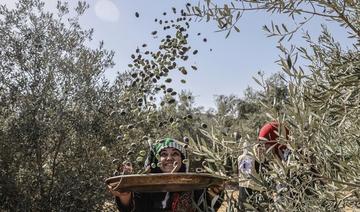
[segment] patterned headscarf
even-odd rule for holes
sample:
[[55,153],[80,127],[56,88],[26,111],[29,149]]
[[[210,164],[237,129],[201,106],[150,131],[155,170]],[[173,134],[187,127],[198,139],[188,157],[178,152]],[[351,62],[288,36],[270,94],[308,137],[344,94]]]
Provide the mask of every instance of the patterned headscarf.
[[154,145],[154,148],[155,154],[159,154],[161,151],[162,150],[166,148],[174,148],[181,152],[184,156],[186,159],[187,157],[186,151],[183,145],[178,141],[174,139],[170,138],[165,138],[158,143]]

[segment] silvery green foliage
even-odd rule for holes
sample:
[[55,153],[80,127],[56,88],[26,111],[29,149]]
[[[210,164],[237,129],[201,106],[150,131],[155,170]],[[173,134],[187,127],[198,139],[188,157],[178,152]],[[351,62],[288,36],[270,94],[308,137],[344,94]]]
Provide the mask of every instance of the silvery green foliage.
[[113,65],[112,58],[114,53],[103,49],[101,44],[97,49],[90,49],[84,44],[92,39],[92,30],[84,30],[79,26],[78,18],[88,6],[84,3],[79,3],[74,16],[69,16],[69,10],[66,4],[58,3],[58,14],[53,14],[44,11],[44,3],[37,0],[20,0],[14,9],[9,9],[5,6],[0,6],[0,70],[0,90],[1,102],[0,106],[1,152],[0,160],[1,166],[1,210],[71,210],[75,208],[82,208],[86,210],[94,209],[104,195],[102,180],[107,174],[107,168],[101,168],[105,163],[104,151],[99,151],[105,139],[101,127],[105,116],[97,112],[103,109],[103,105],[106,95],[107,83],[101,79],[104,70]]
[[[92,39],[93,29],[82,29],[78,21],[89,5],[79,2],[74,14],[66,2],[58,3],[57,13],[46,12],[42,0],[20,0],[12,10],[4,6],[0,6],[0,53],[1,139],[1,178],[0,185],[1,210],[40,210],[44,211],[57,210],[82,210],[86,211],[103,210],[103,203],[111,198],[105,190],[104,179],[118,173],[122,162],[137,161],[135,169],[140,172],[143,167],[144,153],[156,139],[166,136],[176,136],[179,140],[196,117],[193,113],[196,109],[192,107],[192,95],[185,93],[180,95],[179,105],[176,100],[178,94],[169,86],[171,81],[167,76],[168,70],[176,70],[187,75],[186,67],[181,61],[187,61],[190,48],[185,35],[186,26],[174,25],[174,30],[160,41],[159,48],[150,53],[146,44],[142,44],[131,57],[134,61],[128,66],[132,69],[118,76],[112,85],[102,77],[106,69],[113,66],[113,52],[103,48],[103,41],[95,50],[86,46]],[[156,105],[157,98],[163,98],[162,104]],[[161,84],[164,77],[167,85]],[[163,96],[157,94],[161,91],[165,92]],[[185,21],[185,17],[177,22]]]
[[[255,208],[259,210],[336,210],[346,207],[359,207],[358,179],[359,165],[359,93],[359,53],[357,44],[351,49],[345,51],[324,27],[321,35],[316,41],[304,34],[309,46],[291,48],[279,47],[284,56],[278,61],[283,72],[265,80],[261,73],[256,80],[264,89],[256,92],[249,88],[243,98],[232,96],[220,96],[216,99],[217,109],[205,112],[201,107],[194,107],[194,96],[189,92],[176,92],[171,87],[170,70],[175,70],[187,75],[189,53],[194,54],[185,34],[190,22],[186,17],[186,9],[181,12],[182,17],[173,22],[180,22],[159,43],[158,49],[150,50],[145,43],[135,50],[128,71],[119,75],[112,85],[102,79],[104,70],[112,65],[113,52],[105,50],[102,43],[94,50],[84,44],[92,40],[92,30],[83,30],[77,21],[88,5],[80,2],[73,17],[66,3],[58,4],[58,14],[44,12],[42,2],[37,0],[21,0],[13,11],[0,6],[0,99],[0,137],[1,153],[0,196],[3,210],[105,210],[103,202],[112,198],[106,195],[103,179],[119,172],[119,168],[124,161],[136,161],[136,172],[142,173],[146,150],[159,138],[170,136],[187,144],[190,155],[190,171],[208,172],[228,176],[231,183],[237,184],[237,158],[243,151],[243,142],[254,144],[259,128],[267,120],[275,119],[287,123],[291,133],[290,140],[280,139],[294,150],[287,164],[272,159],[269,170],[252,179],[257,184],[265,188],[265,192],[256,192],[243,204],[247,209]],[[339,7],[339,2],[319,1],[263,1],[241,1],[241,7],[237,8],[238,1],[211,10],[212,1],[205,1],[205,7],[190,7],[188,12],[209,19],[214,19],[222,30],[240,29],[235,27],[236,20],[247,10],[265,9],[270,12],[290,14],[290,17],[301,15],[300,5],[316,5],[316,9],[321,7],[325,16],[344,25],[356,43],[359,39],[359,7],[356,1],[346,1]],[[291,30],[281,24],[264,27],[271,35],[289,39],[305,22]],[[238,204],[229,191],[225,194],[228,211],[236,211]],[[296,67],[296,57],[303,57],[309,62],[307,67]],[[150,35],[162,38],[162,33],[153,31]],[[247,9],[242,6],[252,5],[252,9]],[[172,26],[160,25],[167,30]]]
[[[237,31],[242,27],[237,25],[237,21],[248,12],[257,11],[286,15],[297,24],[292,30],[283,24],[272,24],[263,28],[271,36],[279,36],[279,49],[283,56],[279,59],[278,63],[282,70],[281,77],[285,89],[276,91],[282,98],[273,95],[276,87],[263,80],[261,76],[254,79],[263,87],[262,108],[268,119],[287,123],[291,133],[289,141],[281,138],[280,142],[286,143],[292,150],[289,161],[285,164],[275,160],[270,162],[269,170],[261,174],[259,178],[254,178],[253,182],[266,188],[264,192],[255,192],[244,205],[246,209],[269,210],[291,210],[295,211],[320,210],[339,210],[345,208],[359,208],[359,182],[358,173],[360,169],[359,164],[359,109],[359,74],[360,6],[358,1],[230,1],[225,4],[205,0],[195,6],[187,5],[187,11],[190,16],[196,16],[205,21],[215,21],[220,30],[228,32],[227,37],[233,29]],[[327,22],[338,22],[348,33],[354,44],[346,50],[332,36],[326,26],[322,26],[322,32],[317,39],[311,38],[307,32],[302,35],[308,45],[298,47],[292,46],[288,49],[281,43],[286,38],[290,43],[293,35],[305,26],[315,16],[326,18]],[[206,146],[197,149],[204,149],[197,154],[206,158],[225,159],[224,150],[233,158],[242,151],[242,147],[234,148],[221,131],[214,131],[202,132],[210,141],[197,144]],[[224,166],[218,163],[213,163],[212,171],[223,174]],[[300,67],[295,64],[299,57],[305,59],[307,66]],[[243,136],[243,141],[254,143],[257,137],[249,136]]]

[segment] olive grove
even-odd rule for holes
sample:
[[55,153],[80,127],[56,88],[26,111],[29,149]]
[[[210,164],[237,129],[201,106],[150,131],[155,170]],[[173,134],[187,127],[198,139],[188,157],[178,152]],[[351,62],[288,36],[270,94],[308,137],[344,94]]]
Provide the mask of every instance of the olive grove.
[[[67,2],[58,2],[57,13],[46,12],[42,0],[19,0],[14,10],[0,5],[0,156],[0,209],[7,211],[92,211],[114,210],[112,206],[104,209],[104,203],[111,201],[104,182],[107,177],[120,174],[118,167],[124,162],[133,161],[137,173],[141,173],[149,146],[160,138],[171,136],[187,144],[191,159],[191,171],[208,172],[226,176],[233,185],[237,185],[237,158],[243,150],[243,143],[256,144],[258,130],[266,121],[275,120],[287,123],[290,130],[290,140],[280,140],[292,150],[289,163],[285,165],[273,159],[270,164],[271,170],[252,180],[266,191],[256,192],[244,202],[246,210],[278,210],[305,211],[312,210],[329,211],[360,207],[359,181],[360,161],[359,118],[359,80],[360,4],[357,0],[341,1],[290,1],[284,0],[270,1],[260,0],[230,1],[226,4],[205,0],[195,4],[185,3],[183,8],[173,8],[173,21],[160,25],[168,34],[164,36],[158,29],[148,34],[160,37],[154,50],[144,43],[134,50],[127,70],[122,70],[111,84],[104,76],[104,72],[115,65],[113,60],[114,52],[104,49],[104,43],[100,42],[96,48],[90,48],[87,44],[92,41],[93,29],[82,29],[79,20],[89,6],[86,2],[79,2],[73,16]],[[208,111],[194,106],[195,98],[190,91],[177,91],[172,88],[171,73],[176,72],[186,75],[201,68],[192,65],[189,61],[197,52],[188,39],[192,22],[196,20],[212,22],[228,36],[237,36],[231,31],[240,31],[241,27],[237,23],[247,12],[258,11],[286,15],[297,24],[290,28],[283,24],[272,24],[263,28],[268,34],[279,38],[279,52],[283,55],[278,61],[281,72],[267,78],[261,74],[253,79],[263,88],[257,91],[249,87],[242,98],[230,94],[217,96],[215,100],[216,108]],[[331,32],[324,26],[319,38],[312,38],[306,31],[302,36],[308,46],[286,46],[312,18],[317,16],[325,18],[329,23],[339,23],[353,41],[353,46],[346,49],[332,37]],[[230,198],[234,190],[225,190],[227,211],[237,211],[239,204],[236,198]],[[307,64],[299,67],[296,62],[301,57]],[[280,184],[285,185],[281,190],[276,187]]]

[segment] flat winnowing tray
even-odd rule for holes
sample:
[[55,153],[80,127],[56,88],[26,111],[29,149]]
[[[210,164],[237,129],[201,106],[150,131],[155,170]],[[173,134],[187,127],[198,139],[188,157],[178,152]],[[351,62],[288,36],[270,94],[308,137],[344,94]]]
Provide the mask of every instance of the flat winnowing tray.
[[209,174],[199,173],[161,173],[159,174],[147,174],[125,175],[117,176],[108,178],[105,182],[109,185],[114,189],[118,191],[150,192],[166,192],[187,191],[201,189],[206,188],[213,185],[220,185],[225,182],[226,178],[219,176]]

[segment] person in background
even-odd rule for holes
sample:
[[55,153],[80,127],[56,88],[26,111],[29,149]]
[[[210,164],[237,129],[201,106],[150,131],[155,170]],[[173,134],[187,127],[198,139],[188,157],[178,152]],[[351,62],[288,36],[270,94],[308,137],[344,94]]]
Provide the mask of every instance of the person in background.
[[272,147],[272,151],[280,160],[285,161],[287,161],[289,156],[291,152],[286,145],[282,144],[281,145],[278,141],[279,136],[287,140],[289,139],[289,132],[288,128],[283,125],[285,124],[282,124],[282,125],[275,121],[267,123],[260,129],[258,140],[259,142],[263,142],[265,146],[265,151]]
[[[114,197],[118,209],[122,212],[135,211],[135,212],[158,211],[167,211],[178,212],[182,211],[186,212],[201,211],[215,211],[221,206],[221,198],[218,198],[212,208],[211,206],[212,200],[214,196],[219,194],[221,191],[217,189],[212,189],[210,193],[208,189],[180,192],[121,192],[115,191],[109,186],[109,190]],[[188,166],[184,162],[187,158],[186,150],[182,144],[176,140],[171,138],[166,138],[154,145],[145,164],[145,167],[149,173],[163,173],[186,172]],[[126,164],[123,168],[124,173],[132,173],[132,167]]]
[[[243,145],[243,154],[238,157],[238,164],[239,186],[239,197],[238,201],[240,210],[245,210],[243,203],[244,203],[249,196],[253,194],[254,191],[263,192],[264,188],[254,183],[253,182],[252,178],[260,179],[259,174],[261,172],[266,171],[267,167],[268,157],[273,155],[265,153],[269,150],[274,156],[282,161],[287,161],[291,152],[286,145],[279,143],[279,139],[280,135],[283,139],[288,139],[289,134],[289,130],[283,125],[276,121],[272,121],[267,123],[263,125],[259,132],[258,139],[258,143],[254,145],[250,145],[249,143],[245,142]],[[254,149],[252,152],[252,147]],[[255,153],[257,155],[252,155]]]

